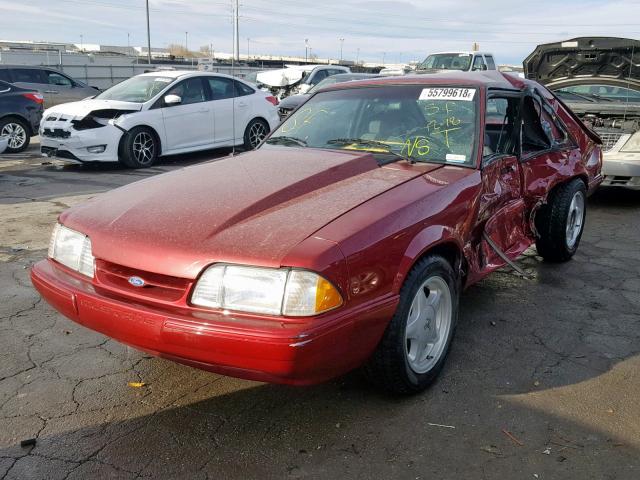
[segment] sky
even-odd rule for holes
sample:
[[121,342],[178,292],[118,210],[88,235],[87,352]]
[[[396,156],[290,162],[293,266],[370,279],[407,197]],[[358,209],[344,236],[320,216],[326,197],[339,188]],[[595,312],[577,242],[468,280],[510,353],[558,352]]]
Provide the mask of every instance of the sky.
[[[432,51],[471,50],[473,42],[479,43],[481,50],[493,52],[500,64],[519,64],[539,44],[581,36],[612,36],[640,38],[640,22],[631,23],[640,16],[640,3],[626,0],[588,1],[566,0],[562,2],[543,0],[531,2],[496,0],[477,1],[467,0],[437,1],[397,0],[298,0],[240,0],[240,53],[304,56],[306,37],[312,53],[322,58],[339,58],[341,43],[344,59],[375,62],[400,63],[423,59]],[[31,0],[21,3],[10,0],[0,0],[0,39],[80,43],[81,34],[84,44],[127,45],[127,33],[132,46],[146,45],[145,0]],[[189,50],[198,50],[201,46],[212,45],[215,51],[232,52],[232,0],[150,0],[151,40],[154,47],[188,43]]]

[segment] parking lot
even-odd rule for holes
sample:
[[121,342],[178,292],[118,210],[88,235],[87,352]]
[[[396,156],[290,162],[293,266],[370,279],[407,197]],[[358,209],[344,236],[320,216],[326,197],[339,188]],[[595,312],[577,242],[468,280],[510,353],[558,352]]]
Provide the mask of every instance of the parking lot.
[[[168,158],[148,170],[122,170],[115,166],[87,167],[39,158],[36,141],[25,154],[0,156],[0,287],[3,293],[0,312],[0,479],[157,478],[309,478],[640,479],[640,292],[638,236],[640,232],[640,192],[602,190],[589,200],[586,230],[578,254],[567,264],[546,264],[530,249],[519,262],[533,276],[530,281],[504,269],[467,290],[462,298],[461,315],[450,358],[439,380],[426,392],[406,399],[385,395],[370,387],[357,371],[321,386],[298,388],[257,383],[220,376],[148,356],[71,322],[43,301],[29,282],[29,266],[44,257],[55,217],[66,208],[96,194],[156,174],[229,154],[228,150]],[[24,447],[20,442],[35,439]]]

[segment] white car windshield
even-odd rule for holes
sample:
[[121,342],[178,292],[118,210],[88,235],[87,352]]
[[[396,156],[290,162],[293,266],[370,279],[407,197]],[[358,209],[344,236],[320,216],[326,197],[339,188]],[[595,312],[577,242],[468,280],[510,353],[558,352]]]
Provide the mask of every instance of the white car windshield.
[[471,54],[447,53],[443,54],[436,54],[430,55],[424,60],[420,66],[420,68],[425,69],[454,70],[461,70],[465,71],[469,69],[471,62]]
[[143,75],[130,78],[104,91],[95,98],[106,100],[113,100],[140,103],[147,102],[175,80],[174,78],[168,77]]

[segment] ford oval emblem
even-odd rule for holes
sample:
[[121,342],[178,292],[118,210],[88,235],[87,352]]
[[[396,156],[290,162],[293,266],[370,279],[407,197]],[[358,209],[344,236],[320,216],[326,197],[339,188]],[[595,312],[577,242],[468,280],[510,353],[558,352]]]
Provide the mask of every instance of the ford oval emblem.
[[131,276],[133,277],[129,277],[128,281],[132,286],[137,287],[142,287],[145,285],[145,281],[141,278],[137,276]]

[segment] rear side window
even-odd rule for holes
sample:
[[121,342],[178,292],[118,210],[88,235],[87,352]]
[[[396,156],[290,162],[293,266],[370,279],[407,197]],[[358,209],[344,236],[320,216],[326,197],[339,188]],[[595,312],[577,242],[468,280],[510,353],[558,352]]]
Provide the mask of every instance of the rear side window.
[[9,76],[9,71],[6,69],[0,69],[0,80],[3,81],[7,82],[11,82],[11,80]]
[[495,155],[515,155],[517,152],[517,140],[518,126],[517,122],[519,105],[519,98],[515,97],[492,97],[487,100],[485,132],[483,152],[483,157],[491,157]]
[[244,96],[253,94],[255,92],[252,88],[247,85],[243,83],[238,81],[234,81],[237,93],[237,96]]
[[16,68],[12,70],[13,82],[36,83],[47,83],[42,74],[42,70],[34,69],[28,69]]
[[166,94],[171,94],[180,96],[182,100],[180,105],[185,105],[203,102],[205,101],[205,94],[202,82],[199,77],[194,77],[185,80],[179,83]]
[[232,80],[227,78],[221,77],[206,77],[211,91],[212,96],[212,100],[219,100],[226,99],[234,97],[234,84]]
[[485,59],[489,70],[495,70],[496,68],[496,66],[493,57],[490,55],[485,55]]

